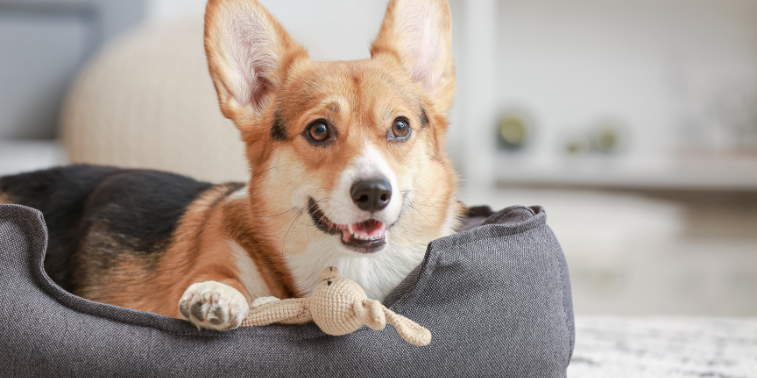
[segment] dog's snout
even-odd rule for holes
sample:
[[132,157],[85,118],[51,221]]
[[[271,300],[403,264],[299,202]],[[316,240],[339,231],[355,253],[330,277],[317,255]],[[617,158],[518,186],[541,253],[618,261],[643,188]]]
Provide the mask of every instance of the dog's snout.
[[391,199],[392,193],[392,187],[388,180],[384,178],[378,178],[380,179],[361,180],[354,183],[351,188],[350,193],[353,201],[357,207],[365,211],[374,212],[380,211],[387,207]]

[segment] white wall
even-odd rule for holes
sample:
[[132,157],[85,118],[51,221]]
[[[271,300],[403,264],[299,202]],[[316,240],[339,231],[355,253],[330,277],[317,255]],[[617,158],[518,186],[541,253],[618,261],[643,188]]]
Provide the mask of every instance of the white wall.
[[146,19],[150,22],[161,22],[168,21],[180,18],[191,17],[200,17],[204,14],[204,10],[207,0],[146,0]]
[[645,0],[623,1],[589,0],[506,0],[500,2],[499,15],[497,77],[499,106],[524,105],[538,115],[543,133],[539,148],[557,149],[560,133],[555,130],[588,125],[604,117],[621,118],[634,132],[630,153],[648,158],[656,158],[670,153],[684,143],[698,143],[705,147],[724,147],[736,141],[734,136],[704,134],[700,140],[687,141],[696,126],[705,127],[704,123],[728,123],[723,114],[714,114],[721,101],[734,101],[728,97],[757,94],[757,2],[750,0]]
[[[384,15],[388,0],[261,0],[262,4],[277,18],[295,40],[306,48],[314,60],[351,60],[369,58],[369,45],[377,33]],[[201,17],[204,11],[206,0],[149,0],[147,17],[150,22],[158,22],[187,17]]]

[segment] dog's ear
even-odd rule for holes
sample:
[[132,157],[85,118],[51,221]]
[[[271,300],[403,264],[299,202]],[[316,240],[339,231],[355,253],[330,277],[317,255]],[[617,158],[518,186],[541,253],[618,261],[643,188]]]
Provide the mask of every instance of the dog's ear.
[[377,330],[381,330],[385,328],[386,320],[382,305],[379,301],[371,299],[364,299],[360,301],[353,303],[353,312],[359,317],[362,322],[372,329]]
[[398,59],[414,81],[421,85],[434,103],[437,110],[443,112],[448,111],[452,104],[455,86],[454,67],[451,54],[451,18],[447,0],[392,0],[387,7],[387,12],[379,33],[371,48],[371,56]]
[[395,313],[382,305],[382,308],[385,314],[386,322],[394,326],[394,327],[403,339],[412,344],[418,346],[425,346],[430,343],[432,336],[429,330],[409,319],[401,315]]
[[272,93],[276,91],[286,73],[286,69],[299,59],[308,59],[304,49],[295,43],[282,27],[256,0],[209,0],[206,7],[204,40],[210,73],[216,89],[222,113],[226,117],[235,121],[253,118],[268,104]]

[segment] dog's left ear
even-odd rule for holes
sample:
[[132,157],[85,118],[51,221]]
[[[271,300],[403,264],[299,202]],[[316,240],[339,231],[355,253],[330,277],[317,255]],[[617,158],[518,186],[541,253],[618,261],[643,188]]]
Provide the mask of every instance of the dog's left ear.
[[434,103],[436,111],[447,112],[452,105],[455,85],[454,67],[451,54],[451,18],[447,0],[392,0],[387,7],[387,12],[380,31],[371,48],[371,54],[373,58],[381,57],[398,59],[414,81],[420,85]]

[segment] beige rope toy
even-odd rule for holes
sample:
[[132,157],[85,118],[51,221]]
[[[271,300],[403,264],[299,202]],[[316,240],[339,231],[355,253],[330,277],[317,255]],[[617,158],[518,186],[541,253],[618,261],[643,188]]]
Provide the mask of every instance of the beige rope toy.
[[310,297],[280,300],[273,297],[263,297],[255,300],[247,318],[242,322],[242,326],[263,326],[273,324],[302,324],[314,321],[325,334],[337,336],[352,333],[364,325],[376,330],[384,329],[387,323],[392,324],[402,338],[413,345],[420,346],[428,345],[432,339],[430,331],[407,318],[391,311],[377,300],[369,299],[362,288],[352,280],[340,276],[336,267],[328,267],[321,272],[321,280]]

